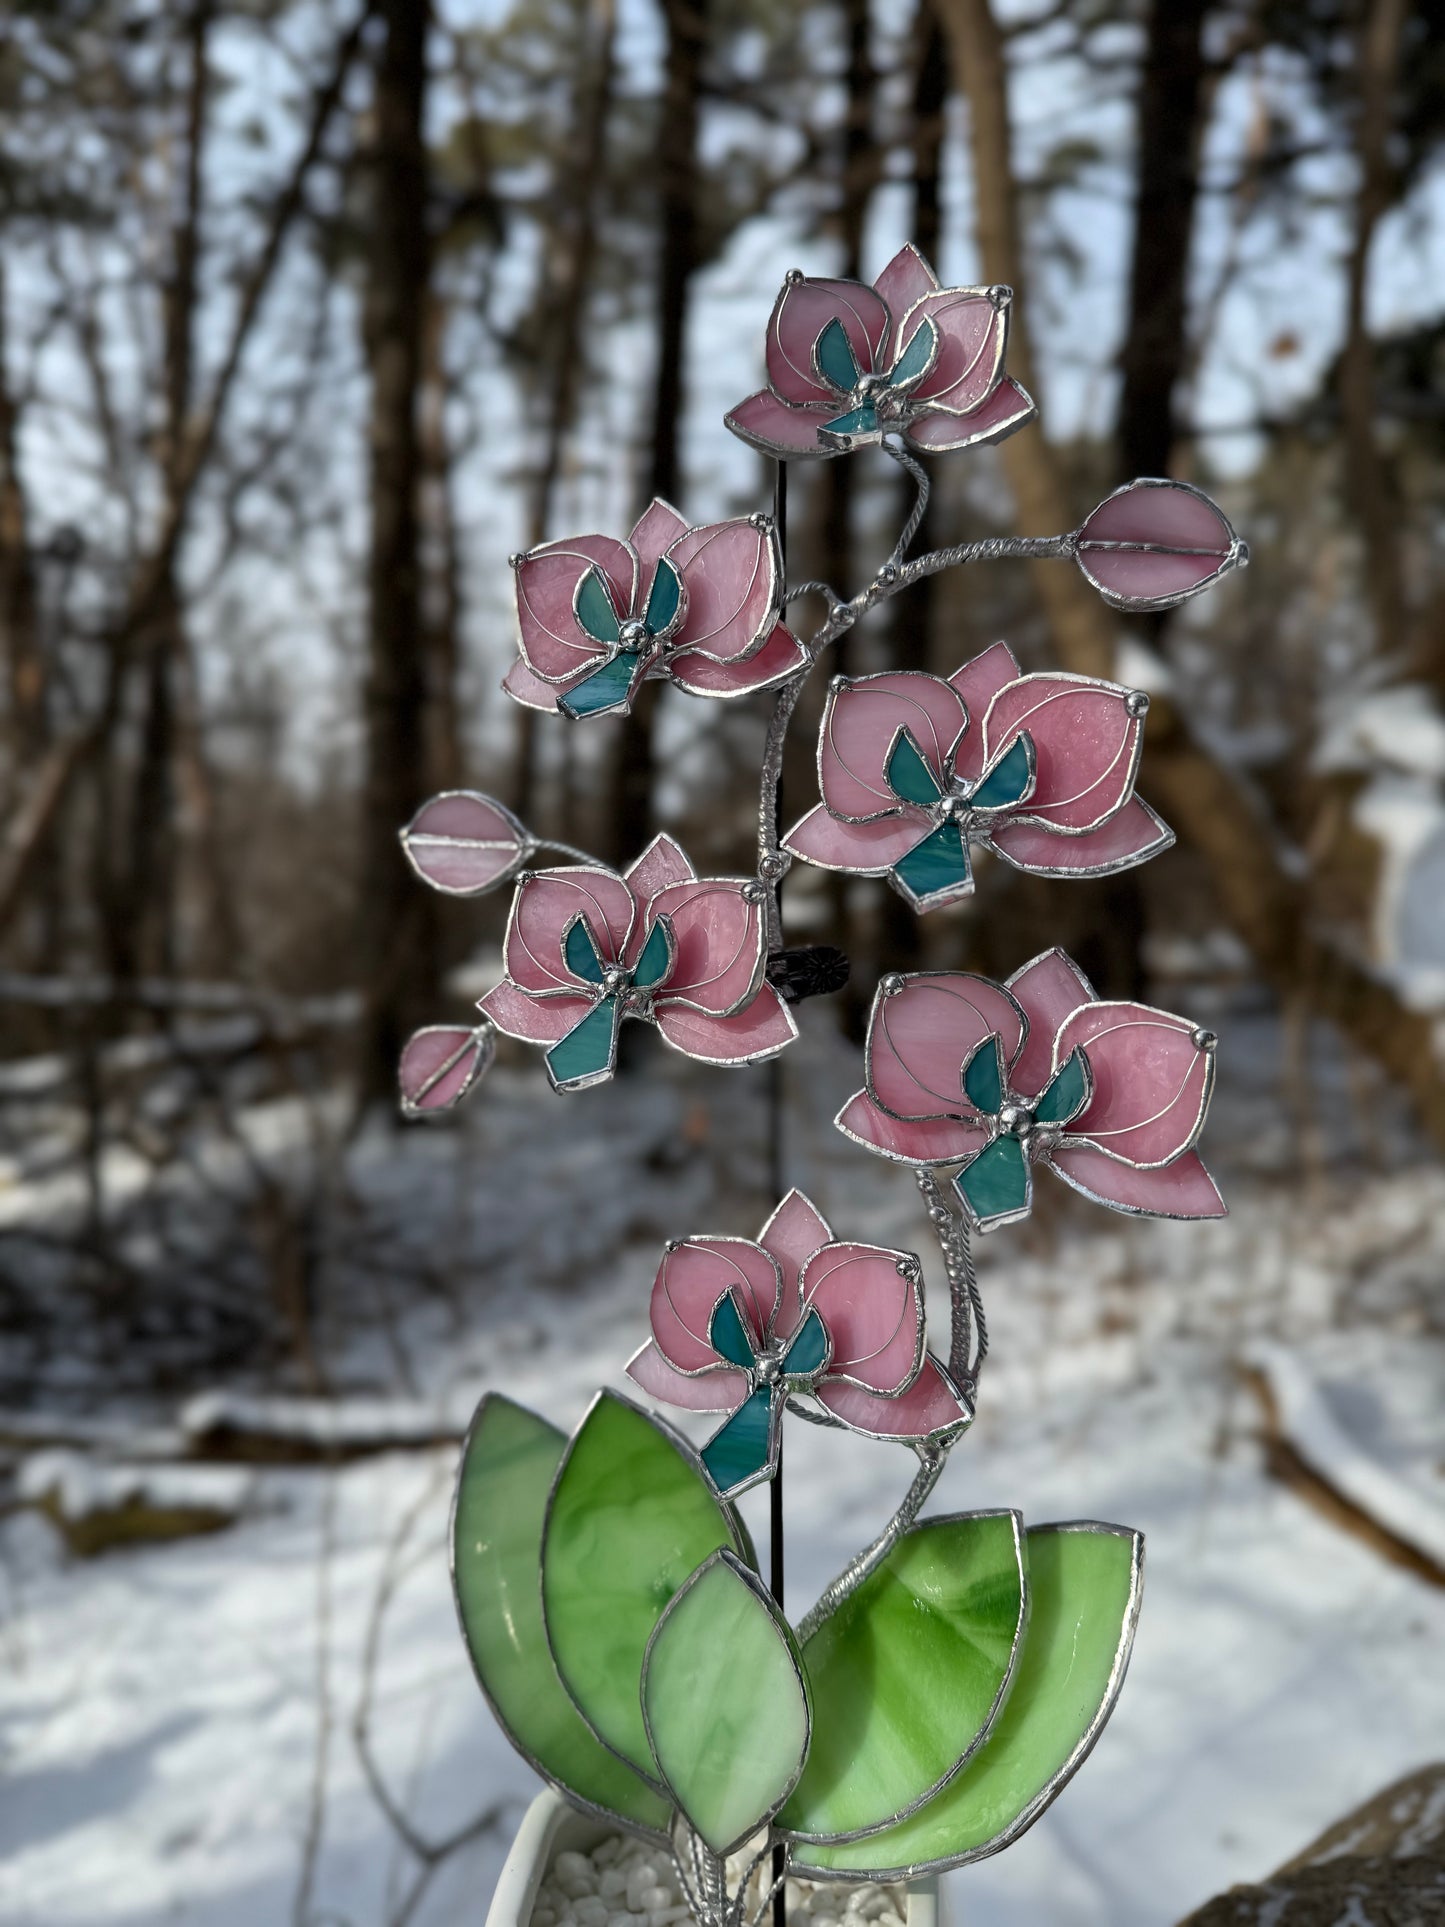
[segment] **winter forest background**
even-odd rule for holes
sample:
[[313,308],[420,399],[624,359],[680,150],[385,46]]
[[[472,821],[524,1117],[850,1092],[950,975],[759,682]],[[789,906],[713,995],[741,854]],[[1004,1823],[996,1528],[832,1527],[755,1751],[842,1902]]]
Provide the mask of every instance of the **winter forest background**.
[[[699,522],[770,505],[771,473],[720,421],[759,380],[764,320],[786,269],[871,275],[910,237],[950,281],[1007,281],[1018,291],[1009,364],[1043,417],[1000,449],[936,459],[926,542],[1065,529],[1122,479],[1173,472],[1214,492],[1253,550],[1251,569],[1175,615],[1120,618],[1072,570],[1011,564],[920,583],[848,639],[844,667],[952,667],[1002,635],[1026,663],[1117,673],[1153,692],[1140,789],[1179,833],[1168,858],[1104,883],[1053,885],[989,866],[969,907],[918,919],[879,884],[793,871],[789,929],[848,949],[850,990],[806,1005],[786,1070],[789,1168],[848,1234],[917,1246],[936,1275],[914,1187],[831,1132],[882,968],[1012,968],[1059,940],[1109,995],[1141,993],[1220,1031],[1219,1085],[1205,1149],[1233,1210],[1220,1225],[1135,1225],[1050,1186],[1030,1224],[982,1247],[994,1344],[976,1428],[952,1460],[942,1499],[1141,1525],[1151,1545],[1141,1637],[1118,1714],[1081,1779],[1023,1844],[953,1879],[957,1927],[1167,1927],[1231,1882],[1261,1878],[1347,1809],[1445,1751],[1445,1295],[1445,5],[1428,0],[435,0],[17,0],[0,31],[0,1911],[6,1924],[425,1927],[477,1922],[533,1781],[492,1727],[453,1624],[443,1544],[457,1438],[481,1390],[499,1384],[568,1426],[645,1335],[646,1295],[663,1238],[762,1222],[764,1075],[698,1070],[638,1037],[614,1085],[558,1100],[518,1047],[451,1123],[401,1129],[391,1116],[398,1043],[417,1022],[462,1019],[492,979],[507,897],[443,903],[406,871],[395,831],[436,790],[468,783],[501,796],[534,828],[625,860],[665,824],[709,872],[749,870],[765,698],[716,706],[655,685],[632,719],[573,729],[512,707],[496,686],[514,651],[509,551],[586,528],[622,534],[652,492]],[[887,1450],[803,1437],[789,1463],[790,1603],[798,1609],[896,1501],[907,1472]],[[789,574],[854,586],[892,542],[910,498],[887,462],[792,465]],[[784,817],[808,804],[821,676],[794,731]]]

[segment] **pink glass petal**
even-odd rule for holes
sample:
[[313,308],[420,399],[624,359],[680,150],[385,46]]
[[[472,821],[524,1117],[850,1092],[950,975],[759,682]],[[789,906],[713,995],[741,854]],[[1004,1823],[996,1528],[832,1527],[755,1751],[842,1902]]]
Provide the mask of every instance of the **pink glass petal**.
[[878,995],[871,1014],[865,1054],[869,1095],[894,1116],[909,1119],[966,1115],[970,1109],[961,1084],[963,1067],[977,1046],[992,1033],[1002,1040],[1005,1064],[1011,1063],[1023,1038],[1023,1013],[1004,988],[970,973],[921,973],[904,977],[902,989],[891,995]]
[[877,1438],[924,1439],[966,1425],[972,1418],[971,1410],[936,1360],[927,1354],[915,1382],[899,1397],[883,1397],[826,1378],[817,1389],[818,1401],[851,1428]]
[[999,641],[965,664],[947,680],[964,702],[970,720],[969,726],[955,747],[953,761],[955,774],[971,782],[975,781],[983,769],[983,737],[981,724],[990,702],[998,690],[1021,675],[1021,668],[1007,644]]
[[733,662],[756,652],[768,638],[776,618],[776,552],[770,532],[755,527],[746,517],[689,529],[673,546],[669,557],[682,575],[687,599],[686,616],[674,639],[674,647],[701,650],[723,662]]
[[819,780],[824,804],[837,816],[862,820],[899,809],[899,799],[886,782],[886,768],[898,730],[908,728],[941,788],[947,757],[967,719],[963,703],[951,685],[923,672],[887,672],[850,681],[830,690],[819,737]]
[[1078,1045],[1085,1047],[1095,1090],[1087,1109],[1070,1125],[1070,1134],[1087,1138],[1104,1149],[1140,1165],[1161,1165],[1193,1145],[1201,1127],[1213,1079],[1213,1052],[1195,1039],[1202,1036],[1188,1020],[1140,1004],[1098,1001],[1074,1013],[1061,1027],[1056,1046],[1056,1061],[1061,1064]]
[[788,680],[806,666],[808,660],[805,650],[782,622],[776,622],[761,650],[739,662],[723,664],[692,651],[679,651],[667,657],[667,670],[673,681],[693,695],[729,699],[743,696]]
[[516,589],[522,653],[529,667],[541,677],[556,682],[572,677],[600,653],[599,644],[582,630],[574,615],[574,599],[580,579],[595,564],[605,573],[619,619],[625,619],[633,610],[637,589],[637,558],[629,545],[601,535],[584,535],[545,545],[523,556],[516,569]]
[[672,1047],[697,1060],[727,1065],[761,1061],[774,1056],[797,1037],[798,1031],[790,1011],[770,985],[763,983],[751,1003],[733,1015],[722,1018],[702,1014],[674,1004],[659,1005],[656,1021],[659,1031]]
[[1011,865],[1026,872],[1045,875],[1094,876],[1111,874],[1138,864],[1172,846],[1175,836],[1150,807],[1134,794],[1114,816],[1096,830],[1066,836],[1034,824],[1004,822],[989,832],[988,842]]
[[760,1348],[779,1296],[780,1276],[775,1260],[759,1246],[742,1238],[691,1238],[665,1251],[655,1278],[650,1304],[651,1333],[665,1359],[679,1371],[692,1372],[723,1363],[708,1337],[713,1310],[724,1292],[734,1289],[755,1350]]
[[1096,828],[1121,808],[1131,792],[1138,762],[1144,715],[1131,713],[1128,704],[1132,693],[1116,686],[1088,679],[1046,674],[1026,676],[1000,690],[983,719],[985,764],[998,758],[1023,730],[1034,740],[1037,762],[1035,790],[1020,811],[1061,829],[1077,831]]
[[502,678],[501,687],[513,700],[528,708],[555,713],[560,686],[544,682],[531,671],[524,660],[519,657]]
[[624,873],[626,879],[638,903],[646,907],[655,895],[668,886],[693,880],[695,873],[688,857],[675,840],[665,833],[659,833]]
[[544,1044],[556,1043],[587,1015],[592,1006],[591,999],[576,997],[552,997],[541,999],[531,996],[510,983],[502,982],[479,1000],[478,1006],[504,1034],[526,1042]]
[[785,1337],[794,1330],[801,1315],[800,1277],[806,1259],[832,1239],[831,1229],[811,1201],[798,1190],[792,1189],[777,1207],[760,1234],[759,1242],[777,1259],[782,1270],[783,1292],[774,1321],[774,1333]]
[[814,369],[813,350],[820,333],[832,318],[841,322],[861,374],[874,371],[891,322],[887,307],[871,287],[854,281],[805,278],[784,283],[768,325],[766,360],[769,386],[783,400],[792,404],[833,403],[838,393],[820,379]]
[[730,1015],[753,997],[763,966],[764,933],[761,904],[743,897],[744,882],[730,879],[704,879],[667,886],[651,901],[649,921],[665,914],[671,919],[678,954],[665,988],[665,1002],[670,1006],[680,998],[719,1018]]
[[1164,1167],[1142,1169],[1118,1161],[1089,1146],[1053,1150],[1048,1161],[1057,1174],[1087,1197],[1125,1212],[1176,1218],[1215,1218],[1227,1215],[1226,1207],[1213,1180],[1196,1152],[1188,1151]]
[[1055,1040],[1065,1021],[1082,1006],[1097,1000],[1092,987],[1074,962],[1056,947],[1029,961],[1008,980],[1008,987],[1028,1017],[1028,1036],[1011,1074],[1011,1084],[1021,1095],[1038,1096],[1049,1082],[1055,1066]]
[[988,1135],[980,1125],[965,1120],[946,1118],[911,1121],[897,1120],[874,1104],[865,1091],[857,1092],[836,1116],[835,1126],[858,1143],[894,1161],[919,1166],[961,1162],[982,1150]]
[[894,324],[880,360],[890,367],[897,359],[897,324],[920,298],[937,290],[940,285],[932,268],[917,248],[910,243],[902,247],[874,281],[874,288],[888,306]]
[[817,430],[837,413],[837,400],[807,408],[788,405],[767,389],[744,399],[725,418],[725,425],[735,434],[763,452],[788,458],[795,456],[832,457],[846,451],[842,447],[819,444]]
[[421,807],[403,834],[403,843],[412,866],[425,881],[450,894],[480,894],[502,881],[521,860],[529,845],[526,833],[514,817],[493,799],[473,792],[451,792],[434,797]]
[[1130,484],[1097,507],[1079,530],[1078,562],[1084,572],[1109,599],[1135,605],[1167,606],[1208,586],[1237,555],[1237,543],[1228,521],[1208,498],[1184,485],[1143,481]]
[[924,1353],[922,1301],[916,1270],[903,1275],[897,1267],[906,1254],[857,1243],[839,1243],[827,1245],[809,1260],[802,1274],[803,1303],[817,1309],[833,1340],[828,1378],[847,1377],[878,1393],[896,1394],[915,1379]]
[[495,1039],[487,1028],[429,1026],[414,1033],[402,1051],[398,1068],[398,1082],[405,1109],[426,1114],[446,1109],[458,1102],[488,1069],[495,1051]]
[[906,808],[896,815],[861,824],[846,822],[830,815],[825,804],[819,804],[795,825],[783,840],[783,847],[791,853],[821,867],[865,875],[884,875],[931,831],[931,821],[921,809]]
[[917,397],[958,413],[968,413],[978,408],[991,394],[1001,371],[1007,331],[1007,308],[997,308],[987,295],[969,289],[942,289],[919,298],[900,324],[898,335],[901,353],[925,318],[931,320],[940,340],[935,363],[915,392]]
[[627,1375],[651,1396],[684,1409],[707,1412],[731,1412],[740,1405],[747,1394],[747,1379],[741,1372],[726,1370],[691,1376],[676,1371],[667,1361],[654,1342],[650,1341],[635,1354],[626,1367]]
[[1032,420],[1037,412],[1035,402],[1019,384],[1005,375],[981,405],[965,415],[928,411],[914,418],[907,427],[906,438],[920,449],[931,452],[949,452],[975,446],[996,445]]
[[565,931],[579,913],[586,917],[604,963],[617,962],[624,953],[637,906],[624,879],[600,868],[577,867],[538,872],[520,885],[514,899],[505,942],[506,974],[521,988],[532,991],[575,990],[578,980],[564,964],[562,949]]
[[628,540],[639,556],[640,568],[635,608],[644,609],[651,589],[657,562],[665,551],[687,531],[688,525],[685,518],[661,497],[655,497],[635,523]]

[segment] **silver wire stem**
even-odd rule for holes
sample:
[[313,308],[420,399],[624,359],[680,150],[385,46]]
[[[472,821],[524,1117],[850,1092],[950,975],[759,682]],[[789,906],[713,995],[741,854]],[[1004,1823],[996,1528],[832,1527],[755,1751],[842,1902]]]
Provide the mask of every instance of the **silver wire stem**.
[[877,1569],[904,1533],[910,1528],[940,1478],[947,1455],[947,1447],[935,1441],[921,1441],[914,1447],[921,1465],[900,1505],[873,1543],[861,1551],[826,1588],[795,1630],[798,1643],[803,1646],[820,1624]]

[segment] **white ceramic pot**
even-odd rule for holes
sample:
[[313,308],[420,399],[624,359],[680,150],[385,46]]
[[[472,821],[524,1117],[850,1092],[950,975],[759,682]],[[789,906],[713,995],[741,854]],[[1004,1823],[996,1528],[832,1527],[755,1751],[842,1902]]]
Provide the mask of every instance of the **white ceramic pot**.
[[[557,1852],[571,1850],[585,1853],[617,1829],[572,1807],[550,1788],[537,1795],[524,1817],[501,1872],[488,1913],[486,1927],[528,1927],[536,1897],[547,1869]],[[948,1927],[937,1876],[927,1876],[909,1885],[907,1927]]]

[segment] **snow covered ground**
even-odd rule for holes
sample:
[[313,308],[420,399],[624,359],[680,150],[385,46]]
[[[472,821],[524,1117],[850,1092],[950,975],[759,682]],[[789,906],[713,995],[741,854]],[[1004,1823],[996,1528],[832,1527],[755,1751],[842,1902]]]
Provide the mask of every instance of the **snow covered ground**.
[[[1265,1019],[1221,1014],[1221,1089],[1205,1147],[1235,1210],[1222,1226],[1155,1225],[1112,1218],[1051,1186],[1033,1223],[984,1243],[980,1269],[994,1334],[978,1423],[954,1454],[933,1507],[1016,1505],[1032,1520],[1092,1516],[1144,1527],[1149,1543],[1144,1611],[1130,1679],[1101,1745],[1051,1813],[1015,1849],[952,1877],[957,1927],[1165,1927],[1222,1886],[1263,1875],[1351,1805],[1445,1750],[1445,1595],[1309,1510],[1263,1472],[1259,1408],[1237,1368],[1263,1340],[1283,1347],[1334,1438],[1426,1528],[1444,1514],[1445,1175],[1327,1054],[1305,1117],[1289,1121],[1274,1102],[1279,1036]],[[472,1681],[449,1599],[444,1541],[454,1447],[389,1451],[339,1467],[264,1468],[250,1479],[241,1523],[213,1536],[71,1562],[47,1520],[25,1511],[0,1524],[0,1919],[9,1927],[302,1927],[457,1927],[482,1921],[506,1843],[537,1783],[500,1738]],[[404,1401],[410,1438],[420,1407],[457,1424],[492,1385],[569,1425],[641,1339],[660,1240],[698,1230],[751,1233],[767,1212],[756,1151],[765,1079],[696,1074],[654,1052],[649,1073],[563,1104],[544,1093],[538,1065],[497,1071],[458,1126],[358,1145],[351,1175],[395,1254],[422,1257],[449,1285],[398,1313],[373,1286],[329,1307],[328,1364],[337,1383]],[[789,1076],[811,1093],[790,1133],[789,1166],[842,1232],[916,1246],[941,1280],[912,1181],[846,1146],[826,1123],[853,1080],[849,1056],[813,1014]],[[906,1454],[792,1424],[787,1435],[788,1597],[794,1616],[895,1505],[909,1476]],[[284,1147],[284,1108],[257,1125]],[[475,1822],[475,1838],[452,1854],[434,1850]]]

